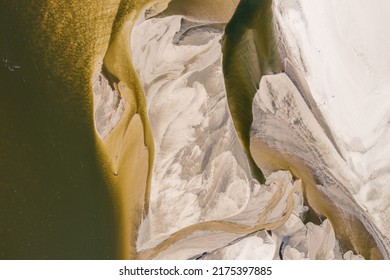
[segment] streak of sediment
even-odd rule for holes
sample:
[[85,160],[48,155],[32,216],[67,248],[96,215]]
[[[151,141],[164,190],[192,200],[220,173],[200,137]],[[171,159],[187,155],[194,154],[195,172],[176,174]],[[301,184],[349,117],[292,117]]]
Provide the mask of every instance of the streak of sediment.
[[300,190],[301,184],[296,182],[293,187],[289,192],[284,213],[280,219],[276,222],[266,223],[266,217],[275,206],[282,196],[283,193],[281,189],[277,190],[270,202],[266,207],[265,210],[259,218],[258,225],[254,226],[224,221],[210,221],[198,223],[179,230],[155,247],[151,249],[139,252],[136,259],[153,259],[161,252],[165,250],[176,242],[189,236],[194,232],[203,230],[212,231],[220,231],[241,234],[248,234],[262,230],[270,230],[278,228],[284,224],[290,216],[293,210],[294,202],[293,195],[295,192]]

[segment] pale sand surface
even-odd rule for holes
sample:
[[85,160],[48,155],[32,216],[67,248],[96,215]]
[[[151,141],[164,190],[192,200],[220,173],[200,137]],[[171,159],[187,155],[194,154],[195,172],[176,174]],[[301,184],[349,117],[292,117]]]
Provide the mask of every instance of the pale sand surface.
[[[184,256],[182,251],[190,252],[192,236],[202,230],[209,230],[219,231],[223,236],[225,231],[243,235],[264,228],[275,228],[285,221],[292,206],[290,191],[293,186],[290,182],[291,178],[278,185],[261,186],[252,178],[245,156],[231,122],[225,98],[222,71],[220,38],[221,32],[210,34],[208,28],[197,28],[197,35],[209,39],[203,44],[174,44],[174,38],[176,33],[181,31],[183,23],[182,16],[171,16],[164,18],[153,18],[142,21],[138,20],[132,35],[132,49],[135,65],[145,90],[148,109],[154,136],[156,158],[153,173],[150,210],[148,215],[142,224],[138,241],[138,249],[144,251],[140,253],[140,258]],[[226,245],[225,240],[216,238],[209,250]],[[198,245],[191,250],[199,253]],[[217,221],[217,219],[230,219],[227,221]]]
[[[203,45],[174,43],[175,33],[181,30],[183,23],[180,16],[162,18],[139,19],[132,38],[132,49],[135,65],[144,87],[154,136],[156,156],[152,183],[151,210],[141,226],[138,247],[141,251],[138,258],[188,258],[202,250],[213,251],[226,244],[226,239],[237,239],[237,234],[243,235],[264,229],[275,229],[281,226],[289,219],[294,207],[295,191],[300,189],[300,184],[293,185],[288,183],[292,178],[286,180],[281,174],[271,177],[280,183],[275,185],[261,186],[257,183],[251,182],[251,191],[243,207],[231,208],[222,207],[225,203],[219,205],[213,201],[225,196],[230,192],[217,186],[223,177],[226,185],[228,181],[219,169],[244,168],[247,178],[234,188],[252,179],[243,161],[238,161],[239,166],[232,164],[237,156],[242,157],[240,149],[233,148],[234,153],[230,157],[226,157],[227,151],[218,156],[226,145],[225,140],[211,148],[203,147],[207,135],[216,141],[224,140],[220,137],[211,136],[221,130],[225,134],[231,130],[231,125],[223,116],[227,109],[226,105],[216,107],[214,99],[218,96],[218,102],[226,102],[219,94],[224,91],[220,75],[210,74],[208,68],[213,67],[213,73],[221,72],[219,34],[209,35],[207,28],[199,28],[197,36],[209,36]],[[209,206],[198,207],[202,202],[198,193],[199,185],[207,188],[203,191],[212,193],[210,198],[212,215],[208,214]],[[212,166],[201,164],[205,152],[211,155],[204,157],[203,161],[213,159]],[[205,244],[203,249],[195,247],[201,238],[205,238]],[[240,196],[228,196],[231,201],[238,204]],[[216,172],[216,177],[208,182],[208,177]],[[217,232],[209,236],[201,231]],[[233,136],[229,136],[233,143],[238,142]],[[200,177],[200,171],[204,171],[206,176]],[[229,220],[217,222],[216,218]],[[192,163],[188,165],[188,156]],[[170,205],[169,201],[178,201]]]
[[366,1],[312,1],[303,0],[295,1],[278,1],[274,2],[274,14],[280,33],[280,39],[286,50],[286,54],[294,66],[305,78],[316,103],[334,136],[334,141],[350,169],[359,180],[354,197],[369,213],[371,219],[385,236],[389,236],[390,226],[387,221],[389,214],[390,193],[388,183],[390,179],[389,167],[390,149],[390,100],[388,96],[390,85],[388,78],[390,74],[389,57],[390,38],[385,30],[389,23],[387,12],[389,8],[389,2],[384,0],[376,1],[374,6]]
[[[329,140],[293,84],[285,74],[269,76],[264,76],[261,81],[259,91],[255,98],[254,105],[254,122],[252,126],[251,150],[256,162],[266,173],[282,168],[290,169],[296,177],[303,179],[304,193],[310,205],[320,213],[328,217],[333,224],[340,239],[361,254],[368,258],[377,258],[379,253],[375,250],[371,252],[372,240],[367,243],[370,238],[367,232],[373,235],[382,253],[387,254],[387,241],[375,227],[367,216],[365,212],[353,198],[352,194],[357,186],[353,183],[358,181],[352,172],[348,171],[346,164],[340,156]],[[361,223],[365,225],[365,230]]]
[[[157,257],[162,252],[173,246],[179,241],[191,235],[197,231],[217,231],[240,234],[243,235],[266,229],[270,230],[278,228],[286,222],[292,213],[294,206],[294,198],[293,194],[300,189],[301,185],[299,181],[297,181],[288,192],[286,189],[287,198],[284,210],[281,211],[283,213],[277,221],[272,222],[260,223],[255,226],[250,226],[243,224],[235,223],[224,221],[211,221],[199,223],[192,225],[175,232],[167,239],[152,249],[146,250],[139,253],[138,258],[143,259],[148,259]],[[264,215],[268,215],[274,211],[279,211],[282,209],[276,207],[262,213]],[[274,183],[285,181],[283,180],[280,181],[278,176],[275,176],[276,182]],[[218,241],[220,246],[222,245],[224,240]],[[278,187],[283,187],[283,185],[278,185]],[[277,193],[278,197],[281,194]],[[197,244],[196,241],[193,245]]]

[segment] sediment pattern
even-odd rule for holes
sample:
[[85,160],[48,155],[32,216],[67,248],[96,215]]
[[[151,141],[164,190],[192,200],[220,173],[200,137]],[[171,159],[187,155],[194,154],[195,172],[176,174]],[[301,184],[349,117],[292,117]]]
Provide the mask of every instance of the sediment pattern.
[[[387,15],[359,1],[341,5],[337,12],[350,11],[347,16],[319,17],[318,10],[333,15],[335,1],[322,1],[316,6],[309,1],[249,0],[74,1],[28,0],[15,1],[3,0],[0,4],[0,99],[1,135],[0,152],[0,258],[9,259],[370,259],[389,258],[388,191],[385,187],[388,174],[388,119],[388,101],[383,103],[389,69],[367,42],[380,37],[385,51],[390,42],[373,28],[372,21],[379,27]],[[362,28],[369,38],[355,32],[340,36],[349,26],[349,20]],[[370,109],[382,103],[369,118],[360,116],[367,102]],[[363,16],[359,14],[359,4],[368,9]],[[360,99],[350,102],[354,91]],[[368,129],[360,129],[359,121]]]

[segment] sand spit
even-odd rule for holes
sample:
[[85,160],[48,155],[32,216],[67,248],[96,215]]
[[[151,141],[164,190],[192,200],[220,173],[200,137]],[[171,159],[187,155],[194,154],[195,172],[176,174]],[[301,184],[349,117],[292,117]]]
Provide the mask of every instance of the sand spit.
[[124,101],[120,95],[119,91],[111,88],[108,81],[102,73],[97,73],[93,80],[94,102],[94,115],[95,127],[98,134],[101,139],[105,138],[119,122],[122,117],[124,113],[125,109]]

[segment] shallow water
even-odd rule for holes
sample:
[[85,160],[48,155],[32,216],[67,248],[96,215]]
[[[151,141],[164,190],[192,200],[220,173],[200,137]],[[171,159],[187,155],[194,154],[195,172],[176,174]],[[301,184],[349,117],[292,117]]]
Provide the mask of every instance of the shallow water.
[[103,42],[90,40],[110,30],[98,30],[98,25],[112,22],[115,15],[108,12],[97,18],[94,12],[101,9],[93,0],[88,6],[85,2],[68,3],[66,7],[53,1],[2,1],[0,9],[1,33],[0,57],[9,64],[20,66],[13,71],[6,65],[0,65],[0,115],[1,119],[0,164],[0,258],[9,259],[106,259],[116,258],[116,230],[117,224],[114,214],[114,207],[107,183],[98,165],[92,111],[92,100],[90,79],[95,55],[101,51]]
[[252,110],[252,104],[253,98],[256,93],[262,75],[270,73],[279,73],[283,69],[275,43],[272,21],[272,11],[271,7],[272,1],[268,0],[255,1],[248,0],[240,2],[232,18],[226,27],[223,42],[223,69],[227,94],[228,104],[235,127],[249,158],[251,166],[252,172],[261,183],[265,178],[254,162],[250,154],[249,147],[249,137],[250,127],[253,121]]

